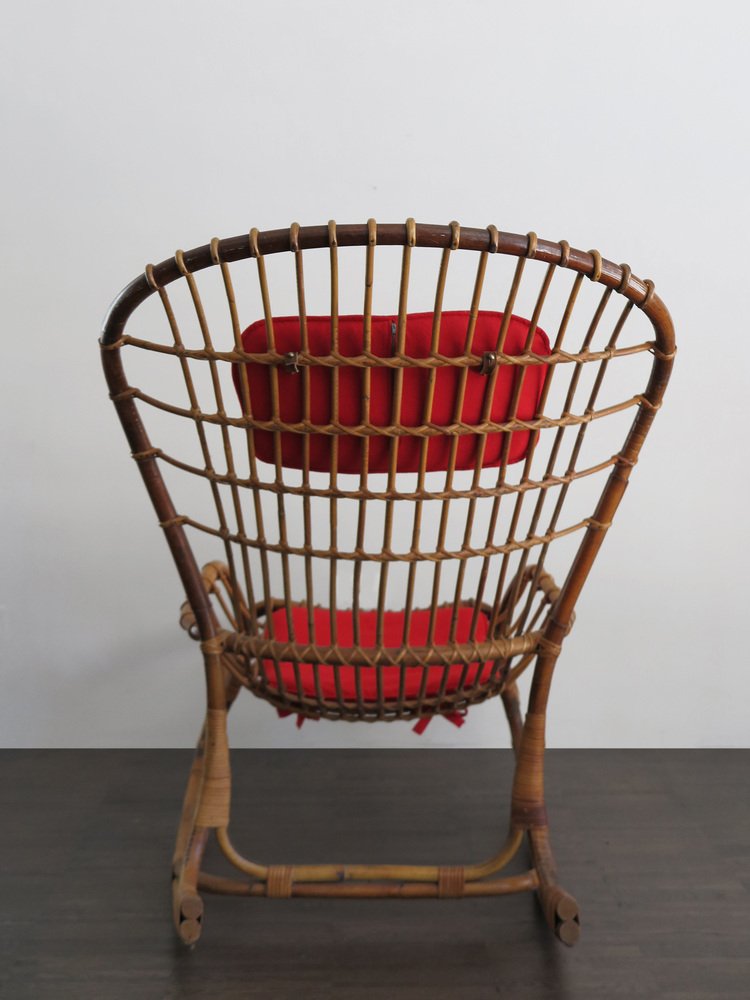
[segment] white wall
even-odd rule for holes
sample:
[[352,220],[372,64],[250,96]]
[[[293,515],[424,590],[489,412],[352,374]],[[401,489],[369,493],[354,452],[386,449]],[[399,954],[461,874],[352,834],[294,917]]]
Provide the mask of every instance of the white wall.
[[[749,154],[747,4],[690,2],[632,3],[360,2],[27,2],[5,6],[2,46],[2,388],[2,684],[0,741],[7,746],[183,746],[194,741],[201,711],[202,679],[198,655],[175,625],[180,586],[105,391],[95,339],[110,298],[150,260],[250,228],[343,221],[457,220],[591,246],[653,278],[675,318],[680,352],[667,399],[579,608],[552,690],[550,746],[739,746],[748,744],[747,596],[747,261]],[[234,745],[490,746],[507,742],[497,702],[475,708],[461,732],[437,719],[420,741],[406,727],[279,723],[269,706],[245,696],[232,719]]]

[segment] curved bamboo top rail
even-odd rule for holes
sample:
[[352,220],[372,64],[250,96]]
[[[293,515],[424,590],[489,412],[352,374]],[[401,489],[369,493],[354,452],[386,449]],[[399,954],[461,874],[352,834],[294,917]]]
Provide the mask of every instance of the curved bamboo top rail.
[[[441,249],[449,248],[497,253],[532,259],[561,266],[595,278],[598,282],[623,294],[645,313],[653,323],[658,351],[665,356],[664,363],[670,362],[675,349],[673,324],[666,306],[648,283],[632,274],[628,266],[614,263],[595,253],[571,248],[565,243],[537,239],[531,255],[529,235],[500,232],[493,227],[485,229],[461,227],[458,241],[453,247],[454,231],[450,225],[417,224],[414,246]],[[103,346],[113,346],[123,333],[127,320],[134,310],[161,286],[165,286],[183,276],[175,258],[169,258],[152,267],[153,284],[144,272],[123,289],[111,305],[103,325],[101,340]],[[188,272],[195,273],[222,261],[228,263],[256,256],[248,234],[218,240],[214,247],[210,243],[184,252],[181,257]],[[329,247],[329,226],[324,226],[297,227],[297,245],[292,244],[294,231],[291,227],[257,233],[257,249],[263,255]],[[366,224],[336,225],[336,244],[340,247],[369,245],[372,229]],[[404,246],[408,240],[404,224],[377,224],[376,229],[376,246]]]

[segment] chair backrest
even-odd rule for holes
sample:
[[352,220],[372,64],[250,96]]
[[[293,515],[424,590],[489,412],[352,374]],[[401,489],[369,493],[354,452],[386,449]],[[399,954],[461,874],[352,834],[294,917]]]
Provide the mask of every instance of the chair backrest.
[[[227,630],[230,650],[246,658],[245,682],[280,705],[327,717],[398,718],[478,701],[500,690],[511,661],[532,655],[541,637],[552,649],[569,628],[578,596],[665,391],[674,353],[672,320],[651,284],[594,252],[497,230],[414,224],[362,225],[298,226],[211,242],[151,267],[123,290],[109,312],[101,340],[105,371],[113,400],[177,564],[202,640]],[[441,668],[447,681],[413,699],[351,697],[285,693],[279,663],[323,665]],[[208,540],[225,565],[200,576],[198,555]],[[210,598],[219,577],[225,589],[223,622]],[[465,668],[458,688],[446,678],[456,663]],[[492,663],[492,670],[469,673],[475,663]],[[139,379],[131,384],[124,359]]]

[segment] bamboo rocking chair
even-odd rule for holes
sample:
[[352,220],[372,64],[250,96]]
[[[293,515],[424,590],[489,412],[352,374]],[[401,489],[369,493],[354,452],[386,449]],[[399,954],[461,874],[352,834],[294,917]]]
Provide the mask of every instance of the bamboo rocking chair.
[[[543,787],[545,715],[552,674],[586,577],[610,526],[666,387],[675,351],[671,317],[650,282],[635,277],[629,268],[558,242],[486,229],[416,224],[293,226],[220,240],[149,267],[114,300],[99,341],[109,390],[187,593],[180,624],[202,645],[208,709],[187,787],[173,861],[174,920],[182,941],[194,945],[202,931],[202,892],[254,896],[450,898],[536,891],[545,919],[559,939],[572,945],[580,933],[578,904],[558,883],[548,832]],[[420,727],[436,715],[460,724],[469,706],[500,695],[509,724],[516,760],[507,839],[493,858],[464,866],[342,864],[266,865],[243,857],[230,840],[230,769],[226,714],[242,686],[298,720],[413,721]],[[201,869],[210,835],[242,877],[226,878]],[[500,875],[527,835],[532,866],[522,874]],[[517,681],[534,664],[524,713]]]

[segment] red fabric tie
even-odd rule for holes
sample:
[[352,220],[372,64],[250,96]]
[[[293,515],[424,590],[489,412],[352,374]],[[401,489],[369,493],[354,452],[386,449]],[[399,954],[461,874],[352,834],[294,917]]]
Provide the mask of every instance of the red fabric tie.
[[[444,718],[459,728],[465,723],[465,713],[452,712],[444,714]],[[297,715],[296,726],[299,730],[303,726],[306,717],[290,710],[284,710],[277,708],[277,713],[280,718],[285,718],[291,715]],[[432,720],[433,716],[420,718],[412,728],[413,732],[421,736],[424,732],[429,724]],[[311,721],[319,721],[317,718]]]

